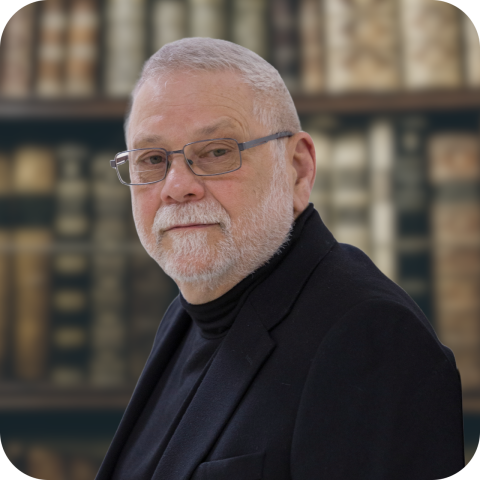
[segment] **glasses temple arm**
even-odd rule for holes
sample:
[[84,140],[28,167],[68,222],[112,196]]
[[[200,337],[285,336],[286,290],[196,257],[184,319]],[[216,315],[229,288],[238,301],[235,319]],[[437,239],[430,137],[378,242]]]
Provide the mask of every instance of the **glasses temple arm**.
[[293,136],[293,132],[285,131],[281,132],[275,134],[264,137],[246,142],[238,144],[240,151],[243,151],[247,149],[252,148],[270,141],[276,139]]

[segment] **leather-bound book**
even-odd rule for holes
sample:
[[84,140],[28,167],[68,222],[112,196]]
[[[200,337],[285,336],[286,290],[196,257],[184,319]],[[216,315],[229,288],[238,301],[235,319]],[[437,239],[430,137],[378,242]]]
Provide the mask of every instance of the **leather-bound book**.
[[96,92],[96,87],[97,73],[96,69],[98,56],[99,44],[98,38],[99,22],[98,0],[73,0],[69,12],[67,38],[67,49],[65,87],[66,94],[70,96],[93,96]]
[[427,0],[400,0],[401,16],[402,59],[404,82],[406,89],[459,88],[462,82],[460,19],[458,9],[446,2]]
[[5,28],[1,39],[0,48],[0,95],[13,98],[23,98],[31,95],[33,75],[35,16],[37,9],[37,4],[33,3],[24,7],[15,14],[10,20]]
[[399,44],[397,21],[398,16],[396,0],[325,0],[324,12],[325,18],[325,36],[327,83],[327,89],[332,92],[363,91],[386,91],[398,89],[400,82],[398,48]]
[[65,65],[66,53],[66,39],[67,17],[64,0],[48,0],[40,4],[40,18],[37,60],[36,86],[35,91],[37,95],[44,97],[57,97],[64,94]]

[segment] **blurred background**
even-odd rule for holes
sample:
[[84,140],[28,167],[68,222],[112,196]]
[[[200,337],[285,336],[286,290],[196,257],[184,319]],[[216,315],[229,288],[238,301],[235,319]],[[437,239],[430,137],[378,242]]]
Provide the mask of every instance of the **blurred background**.
[[129,94],[145,59],[164,44],[186,36],[205,36],[228,39],[253,50],[276,66],[292,93],[305,130],[313,136],[317,152],[317,178],[311,200],[339,241],[354,244],[367,252],[382,271],[400,285],[415,299],[432,323],[442,342],[454,350],[463,385],[467,461],[474,453],[480,430],[480,47],[476,30],[464,13],[446,3],[427,0],[47,0],[24,7],[9,22],[0,42],[0,434],[10,460],[28,475],[49,480],[93,480],[148,355],[161,317],[178,290],[142,249],[135,232],[130,211],[129,189],[121,185],[107,161],[124,148],[123,119]]

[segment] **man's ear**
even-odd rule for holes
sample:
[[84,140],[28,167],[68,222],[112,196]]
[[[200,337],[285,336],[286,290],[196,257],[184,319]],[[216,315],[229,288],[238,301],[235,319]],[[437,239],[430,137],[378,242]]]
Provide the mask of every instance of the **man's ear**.
[[308,205],[310,194],[315,180],[316,170],[316,156],[313,141],[309,134],[305,132],[299,132],[289,139],[289,148],[291,164],[295,173],[294,194],[294,215],[296,219]]

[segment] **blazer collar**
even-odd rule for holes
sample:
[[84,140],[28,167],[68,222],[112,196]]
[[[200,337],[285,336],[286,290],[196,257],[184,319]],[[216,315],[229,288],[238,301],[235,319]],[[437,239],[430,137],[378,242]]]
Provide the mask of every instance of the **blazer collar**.
[[336,243],[334,237],[324,224],[316,210],[315,209],[306,221],[301,234],[280,265],[271,275],[254,290],[247,301],[255,311],[266,328],[270,330],[278,324],[290,311],[313,271]]

